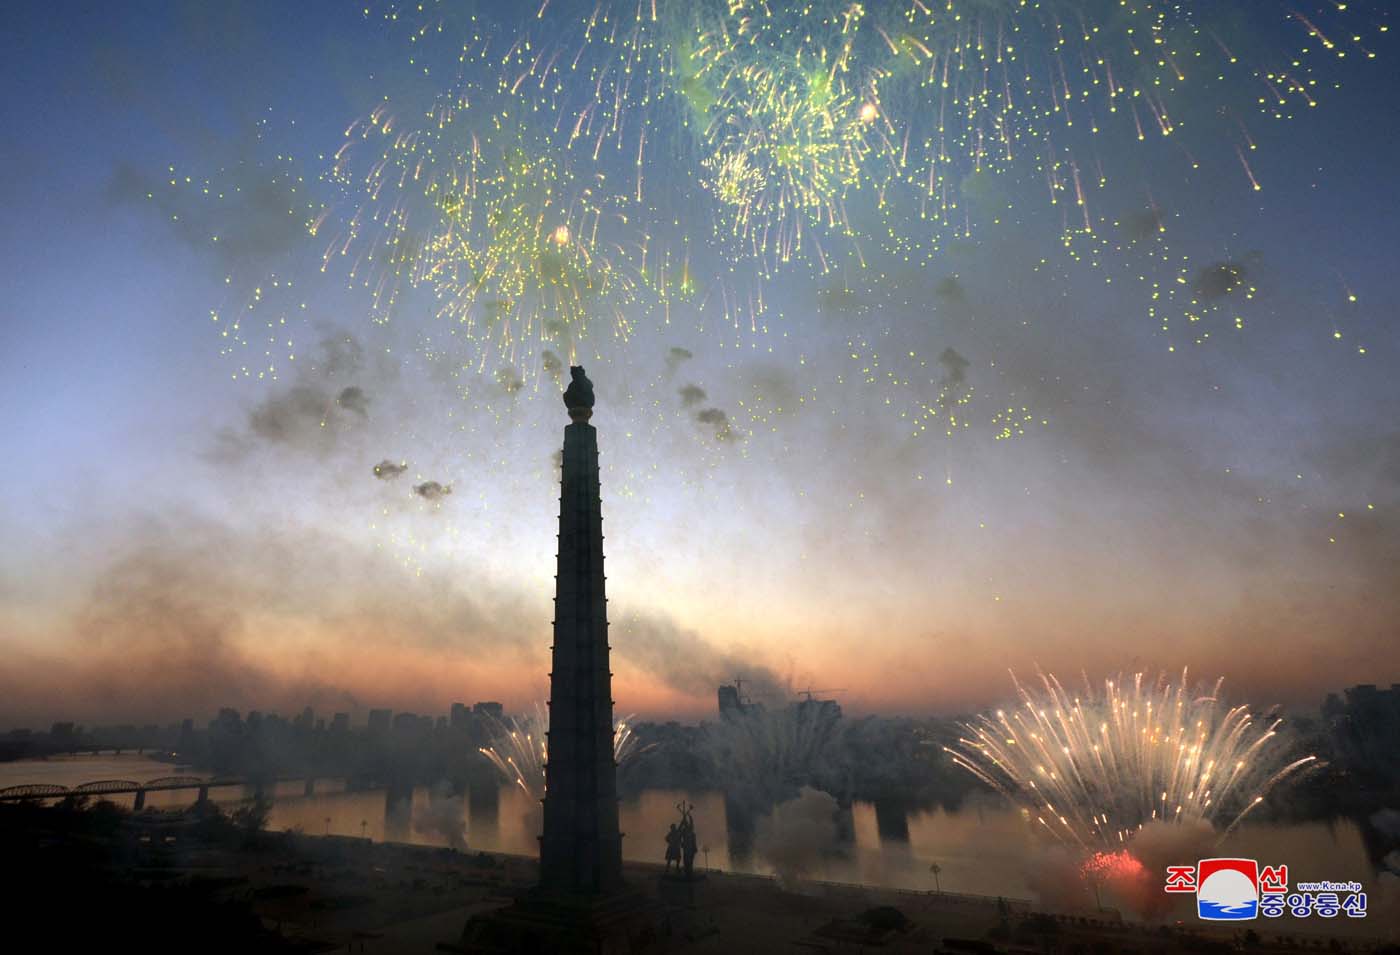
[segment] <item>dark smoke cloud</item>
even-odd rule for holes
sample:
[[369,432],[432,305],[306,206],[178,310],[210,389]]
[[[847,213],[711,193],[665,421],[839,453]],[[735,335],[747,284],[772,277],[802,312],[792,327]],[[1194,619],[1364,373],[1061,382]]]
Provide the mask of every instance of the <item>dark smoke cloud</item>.
[[870,306],[870,299],[864,291],[854,289],[847,281],[834,281],[816,290],[817,308],[824,313],[840,315],[849,315],[868,310]]
[[940,298],[950,303],[957,304],[965,304],[967,300],[966,289],[958,275],[954,274],[945,277],[939,281],[935,287],[935,294]]
[[760,700],[782,700],[787,698],[786,684],[773,669],[746,653],[722,650],[696,632],[682,627],[667,616],[645,613],[627,614],[613,625],[614,646],[618,659],[660,680],[667,686],[689,696],[712,698],[718,686],[742,678],[746,693]]
[[367,416],[370,399],[363,389],[357,386],[350,386],[341,391],[336,400],[338,405],[342,408],[357,414],[363,418]]
[[1132,854],[1143,866],[1143,877],[1119,879],[1110,883],[1107,888],[1116,898],[1142,917],[1149,917],[1166,911],[1170,899],[1162,892],[1160,882],[1156,876],[1172,864],[1181,864],[1176,860],[1210,858],[1219,847],[1220,834],[1207,823],[1199,820],[1186,823],[1170,823],[1159,820],[1146,823],[1128,846]]
[[362,343],[353,336],[347,333],[327,330],[319,341],[321,356],[313,365],[314,370],[327,377],[343,377],[360,373],[365,367],[365,352]]
[[668,351],[665,358],[668,373],[674,373],[679,367],[683,363],[693,358],[693,353],[687,349],[673,346]]
[[563,366],[563,360],[551,350],[544,350],[541,356],[543,370],[548,373],[557,380],[561,377]]
[[[445,708],[460,682],[486,654],[517,653],[522,666],[543,666],[534,645],[520,638],[548,622],[547,611],[515,594],[477,584],[468,589],[457,574],[409,573],[389,556],[313,530],[230,526],[184,512],[152,519],[106,523],[112,557],[93,571],[72,571],[72,613],[56,621],[41,647],[7,646],[6,666],[0,668],[0,725],[34,725],[61,718],[103,723],[208,718],[219,705],[290,712],[309,704],[320,710],[354,710],[373,705],[422,707],[425,690],[438,708]],[[342,654],[339,642],[353,638],[355,655]]]
[[796,798],[779,804],[769,815],[759,820],[755,830],[755,849],[763,859],[773,866],[779,879],[788,884],[817,874],[826,856],[837,851],[840,844],[836,821],[839,808],[835,799],[826,792],[803,787]]
[[452,493],[452,485],[442,485],[439,481],[430,480],[421,484],[415,485],[413,490],[415,494],[429,501],[438,501]]
[[1369,822],[1376,830],[1385,834],[1396,840],[1400,840],[1400,810],[1389,808],[1382,808],[1369,817]]
[[939,391],[938,400],[939,406],[946,409],[969,394],[966,371],[970,366],[970,362],[952,347],[946,347],[939,356],[938,363],[943,372],[938,384]]
[[407,469],[406,463],[396,463],[386,458],[373,467],[373,472],[375,477],[382,480],[391,480],[398,477],[404,473]]
[[970,362],[953,348],[948,346],[939,356],[938,363],[945,373],[941,383],[948,388],[959,388],[965,384],[967,370],[970,366]]
[[507,366],[499,369],[495,375],[496,382],[506,394],[514,395],[522,389],[525,383],[515,368]]
[[712,407],[697,412],[695,417],[697,422],[714,429],[714,437],[720,441],[727,442],[735,439],[736,435],[730,426],[727,415],[723,410]]
[[280,393],[270,395],[250,411],[248,417],[248,431],[257,438],[275,444],[327,444],[328,436],[335,433],[336,404],[329,391],[314,385],[300,384]]
[[1083,853],[1062,845],[1039,847],[1027,857],[1026,885],[1032,890],[1042,908],[1080,909],[1092,901],[1091,888],[1080,876],[1080,867],[1083,861]]
[[1135,242],[1142,242],[1152,239],[1162,231],[1163,222],[1160,211],[1154,206],[1124,215],[1118,226],[1129,240]]
[[1238,288],[1244,282],[1247,270],[1243,262],[1226,260],[1209,265],[1198,270],[1193,283],[1193,291],[1196,298],[1203,302],[1215,302],[1227,296]]
[[467,847],[464,799],[462,795],[453,793],[450,785],[445,782],[440,782],[429,789],[427,806],[412,811],[411,819],[414,830],[424,836],[439,839],[449,847],[458,851],[464,851]]
[[320,340],[320,354],[307,363],[297,363],[295,381],[270,392],[248,411],[244,428],[221,429],[208,456],[219,464],[240,462],[261,447],[267,446],[325,454],[333,450],[347,434],[362,430],[368,422],[369,393],[358,384],[339,385],[333,382],[352,376],[372,374],[382,380],[391,373],[386,369],[366,369],[364,348],[357,339],[343,332],[327,331]]
[[223,268],[241,269],[286,252],[305,239],[306,204],[295,197],[288,182],[278,178],[250,158],[222,170],[207,170],[217,178],[224,200],[213,199],[195,185],[182,183],[172,186],[168,178],[160,179],[126,162],[117,165],[107,183],[106,199],[115,205],[137,204],[151,209],[183,244],[215,257]]
[[706,400],[707,394],[704,389],[694,384],[688,384],[679,389],[678,393],[684,406],[689,407],[700,403]]
[[796,378],[787,370],[777,364],[763,363],[756,363],[744,368],[744,379],[747,386],[753,393],[755,402],[763,405],[772,410],[787,413],[797,410],[800,402],[800,387]]

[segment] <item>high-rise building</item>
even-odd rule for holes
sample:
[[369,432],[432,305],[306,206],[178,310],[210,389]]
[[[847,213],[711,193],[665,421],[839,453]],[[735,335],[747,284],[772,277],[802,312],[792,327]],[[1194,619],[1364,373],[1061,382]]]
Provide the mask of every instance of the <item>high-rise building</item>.
[[481,701],[474,704],[472,708],[473,714],[477,716],[491,717],[497,720],[503,719],[504,715],[503,703],[494,701]]
[[391,709],[371,709],[368,714],[368,722],[367,728],[370,734],[387,734],[390,728],[392,713]]
[[238,710],[227,707],[219,709],[218,716],[210,724],[210,730],[232,736],[240,735],[243,730],[243,723]]
[[744,698],[741,694],[742,683],[737,680],[733,685],[722,685],[717,689],[718,709],[721,719],[727,722],[732,722],[746,717],[761,716],[764,711],[762,704],[753,702]]

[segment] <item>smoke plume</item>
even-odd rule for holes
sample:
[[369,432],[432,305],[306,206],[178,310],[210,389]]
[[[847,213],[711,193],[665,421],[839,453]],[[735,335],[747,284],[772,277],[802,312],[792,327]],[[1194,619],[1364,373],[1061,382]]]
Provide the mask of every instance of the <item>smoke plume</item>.
[[734,440],[736,436],[730,426],[727,415],[724,411],[718,408],[710,407],[697,412],[695,416],[697,422],[701,424],[712,428],[714,436],[717,440],[724,442]]
[[437,501],[452,494],[452,485],[444,485],[437,481],[431,480],[414,486],[413,490],[416,495],[430,501]]
[[688,384],[679,389],[678,393],[681,399],[683,406],[690,407],[700,403],[706,400],[707,394],[704,389],[694,384]]
[[681,627],[668,617],[650,614],[632,613],[613,623],[614,646],[618,659],[660,680],[670,687],[689,696],[712,698],[718,686],[741,677],[749,694],[761,699],[780,699],[786,696],[785,683],[773,669],[754,661],[751,653],[723,651],[694,631]]
[[672,346],[668,351],[665,358],[665,361],[668,373],[672,374],[685,362],[693,358],[693,353],[685,348]]
[[768,815],[758,821],[755,833],[755,848],[762,857],[773,866],[780,880],[788,884],[818,874],[825,856],[839,849],[839,834],[836,821],[839,808],[834,798],[828,794],[814,789],[802,788],[797,798],[781,803]]
[[341,408],[359,415],[362,418],[367,417],[368,411],[369,399],[364,390],[357,386],[351,386],[343,389],[337,397],[336,401]]

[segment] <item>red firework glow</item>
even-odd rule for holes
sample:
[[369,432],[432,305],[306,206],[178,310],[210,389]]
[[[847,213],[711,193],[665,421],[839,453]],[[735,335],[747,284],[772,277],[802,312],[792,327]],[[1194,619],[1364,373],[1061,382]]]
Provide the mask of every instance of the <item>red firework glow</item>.
[[1081,866],[1080,871],[1081,876],[1085,881],[1099,884],[1135,881],[1141,878],[1147,873],[1142,863],[1127,850],[1119,850],[1114,852],[1098,851],[1089,856]]
[[1080,877],[1092,887],[1097,907],[1102,908],[1101,887],[1109,889],[1126,901],[1134,901],[1141,897],[1143,888],[1148,881],[1148,871],[1140,860],[1125,849],[1111,852],[1097,851],[1088,856],[1080,867]]

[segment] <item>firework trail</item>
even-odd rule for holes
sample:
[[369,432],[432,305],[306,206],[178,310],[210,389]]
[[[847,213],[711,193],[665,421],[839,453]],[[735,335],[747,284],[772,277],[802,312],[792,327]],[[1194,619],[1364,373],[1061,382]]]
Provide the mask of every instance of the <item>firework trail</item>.
[[473,36],[463,54],[462,78],[421,113],[383,105],[349,127],[328,177],[346,196],[343,216],[314,223],[312,233],[325,239],[323,267],[340,258],[349,260],[348,277],[372,291],[372,313],[388,318],[406,286],[428,288],[436,299],[439,316],[451,321],[482,355],[501,354],[514,362],[518,346],[552,345],[573,355],[578,340],[588,334],[593,315],[611,316],[613,334],[625,339],[630,329],[627,307],[635,302],[639,281],[630,256],[643,256],[643,240],[627,227],[626,199],[603,187],[603,176],[553,148],[526,108],[488,72],[494,64],[489,39]]
[[835,772],[839,775],[840,754],[838,750],[848,725],[839,715],[826,707],[808,702],[791,705],[779,710],[753,712],[706,727],[705,748],[712,764],[720,773],[719,783],[731,796],[737,795],[765,811],[776,803],[796,796],[801,787],[815,785]]
[[1120,679],[1107,679],[1099,692],[1087,686],[1084,697],[1068,693],[1053,675],[1041,674],[1039,687],[1016,684],[1020,703],[1015,709],[984,715],[962,727],[968,735],[947,750],[954,762],[1016,803],[1042,827],[1063,842],[1085,849],[1119,847],[1148,822],[1184,823],[1202,821],[1220,830],[1222,840],[1276,785],[1318,764],[1312,754],[1288,761],[1275,718],[1257,719],[1244,704],[1225,709],[1218,696],[1222,680],[1205,696],[1190,692],[1185,671],[1177,685],[1163,678],[1147,685],[1138,673],[1126,684]]
[[[533,334],[549,340],[579,329],[590,309],[611,315],[619,335],[642,287],[661,305],[699,291],[690,256],[709,245],[706,269],[764,276],[779,264],[805,258],[825,272],[849,261],[868,267],[867,244],[909,261],[929,261],[945,238],[1024,216],[990,180],[1035,184],[1050,208],[1063,210],[1063,243],[1086,248],[1116,220],[1091,209],[1093,195],[1115,177],[1135,183],[1143,171],[1118,144],[1144,144],[1137,153],[1180,149],[1187,171],[1224,162],[1241,170],[1241,189],[1262,189],[1248,157],[1258,148],[1247,121],[1286,119],[1310,109],[1338,85],[1327,69],[1338,58],[1374,59],[1374,37],[1389,30],[1384,11],[1372,3],[1307,5],[1274,23],[1258,13],[1225,15],[1217,3],[1153,0],[1127,5],[1111,0],[903,0],[869,5],[841,0],[792,5],[738,0],[545,0],[532,11],[489,13],[452,0],[365,10],[405,36],[429,90],[388,96],[348,129],[327,178],[345,192],[346,208],[313,226],[326,241],[325,262],[345,257],[351,277],[374,291],[376,314],[390,312],[404,282],[431,286],[447,315],[502,347]],[[692,225],[702,207],[708,209],[709,237]],[[724,300],[753,296],[733,287],[716,293]],[[1121,246],[1111,242],[1080,254],[1100,256]],[[830,240],[853,240],[836,253]]]
[[[922,221],[965,233],[972,223],[963,192],[970,177],[1008,174],[1042,181],[1049,203],[1069,208],[1083,230],[1094,228],[1086,197],[1105,178],[1096,138],[1134,143],[1177,142],[1187,135],[1239,169],[1242,188],[1260,187],[1245,156],[1256,148],[1246,118],[1284,119],[1316,106],[1328,85],[1328,63],[1348,56],[1374,59],[1373,37],[1389,28],[1377,4],[1308,4],[1314,15],[1283,15],[1287,38],[1274,45],[1254,39],[1263,16],[1225,16],[1215,3],[1153,0],[1127,5],[1111,0],[903,0],[874,4],[827,0],[797,5],[741,0],[629,0],[582,4],[555,0],[541,4],[532,23],[520,24],[522,51],[504,70],[504,81],[518,94],[545,98],[565,143],[597,157],[610,148],[637,166],[689,157],[702,190],[729,210],[720,221],[749,239],[751,247],[789,257],[797,250],[803,221],[841,234],[857,231],[842,210],[844,196],[865,187],[887,211],[898,206],[885,191],[902,183]],[[1183,145],[1183,160],[1193,168],[1202,162]]]
[[[518,787],[535,799],[542,799],[545,793],[545,770],[548,755],[547,738],[549,729],[548,706],[536,702],[531,715],[520,717],[509,717],[503,721],[492,719],[492,742],[479,750],[492,764],[507,783]],[[613,749],[614,761],[620,767],[650,749],[652,744],[641,744],[634,731],[634,716],[628,715],[614,720]]]
[[[1151,1],[1127,5],[1109,0],[902,0],[874,5],[832,0],[796,5],[736,1],[631,0],[582,4],[548,0],[526,24],[501,81],[554,121],[555,146],[628,171],[612,188],[627,192],[645,226],[655,261],[682,259],[656,250],[684,247],[684,291],[708,303],[715,294],[737,329],[742,312],[754,328],[766,307],[762,284],[779,269],[800,261],[822,273],[854,274],[852,295],[864,296],[899,279],[898,270],[935,263],[949,239],[965,240],[1001,226],[1024,227],[1031,216],[1052,224],[1044,240],[1074,266],[1092,268],[1142,295],[1144,312],[1172,350],[1245,327],[1245,307],[1257,291],[1248,279],[1217,294],[1203,294],[1194,257],[1167,237],[1168,216],[1136,183],[1173,161],[1187,177],[1201,168],[1238,175],[1241,190],[1262,189],[1249,159],[1258,147],[1249,123],[1284,120],[1312,109],[1337,87],[1331,69],[1339,57],[1374,59],[1373,39],[1389,27],[1376,4],[1324,5],[1271,20],[1257,12],[1223,13],[1218,4]],[[878,353],[866,332],[851,348],[866,383],[897,390],[896,412],[913,433],[952,435],[987,417],[968,406],[973,396],[927,374],[928,356]],[[999,401],[990,425],[997,438],[1017,437],[1042,418],[1029,408]],[[671,289],[674,281],[650,279],[653,290]],[[709,221],[707,237],[692,224]]]
[[[306,222],[321,269],[368,292],[370,318],[381,323],[424,305],[444,320],[426,350],[451,357],[455,372],[512,369],[510,394],[550,374],[539,357],[547,352],[560,364],[691,308],[702,332],[769,334],[767,282],[782,269],[803,268],[843,279],[823,301],[869,319],[891,289],[918,301],[911,283],[950,248],[1013,230],[1070,267],[1096,269],[1118,288],[1132,289],[1170,349],[1243,328],[1256,285],[1251,268],[1217,295],[1198,263],[1236,264],[1221,249],[1189,250],[1175,228],[1185,211],[1162,210],[1143,184],[1174,168],[1190,189],[1198,169],[1249,194],[1270,188],[1252,123],[1285,121],[1336,96],[1339,59],[1370,61],[1388,25],[1383,3],[1226,6],[1185,0],[894,0],[878,3],[820,0],[798,5],[729,0],[544,0],[528,9],[431,2],[370,6],[364,13],[404,43],[412,77],[397,75],[330,153],[320,183],[337,196],[311,200],[282,162],[269,168],[294,223]],[[889,391],[886,403],[909,433],[948,436],[979,426],[1008,439],[1048,420],[1013,394],[996,395],[984,380],[993,356],[969,355],[981,378],[943,375],[938,356],[896,345],[868,321],[850,335],[851,380]],[[221,347],[240,362],[237,377],[274,378],[296,352],[284,323],[307,307],[303,281],[273,274],[213,312]],[[212,208],[230,189],[173,170],[148,196],[191,228],[208,217],[176,205],[182,190]],[[201,227],[223,248],[241,247],[240,237]]]

